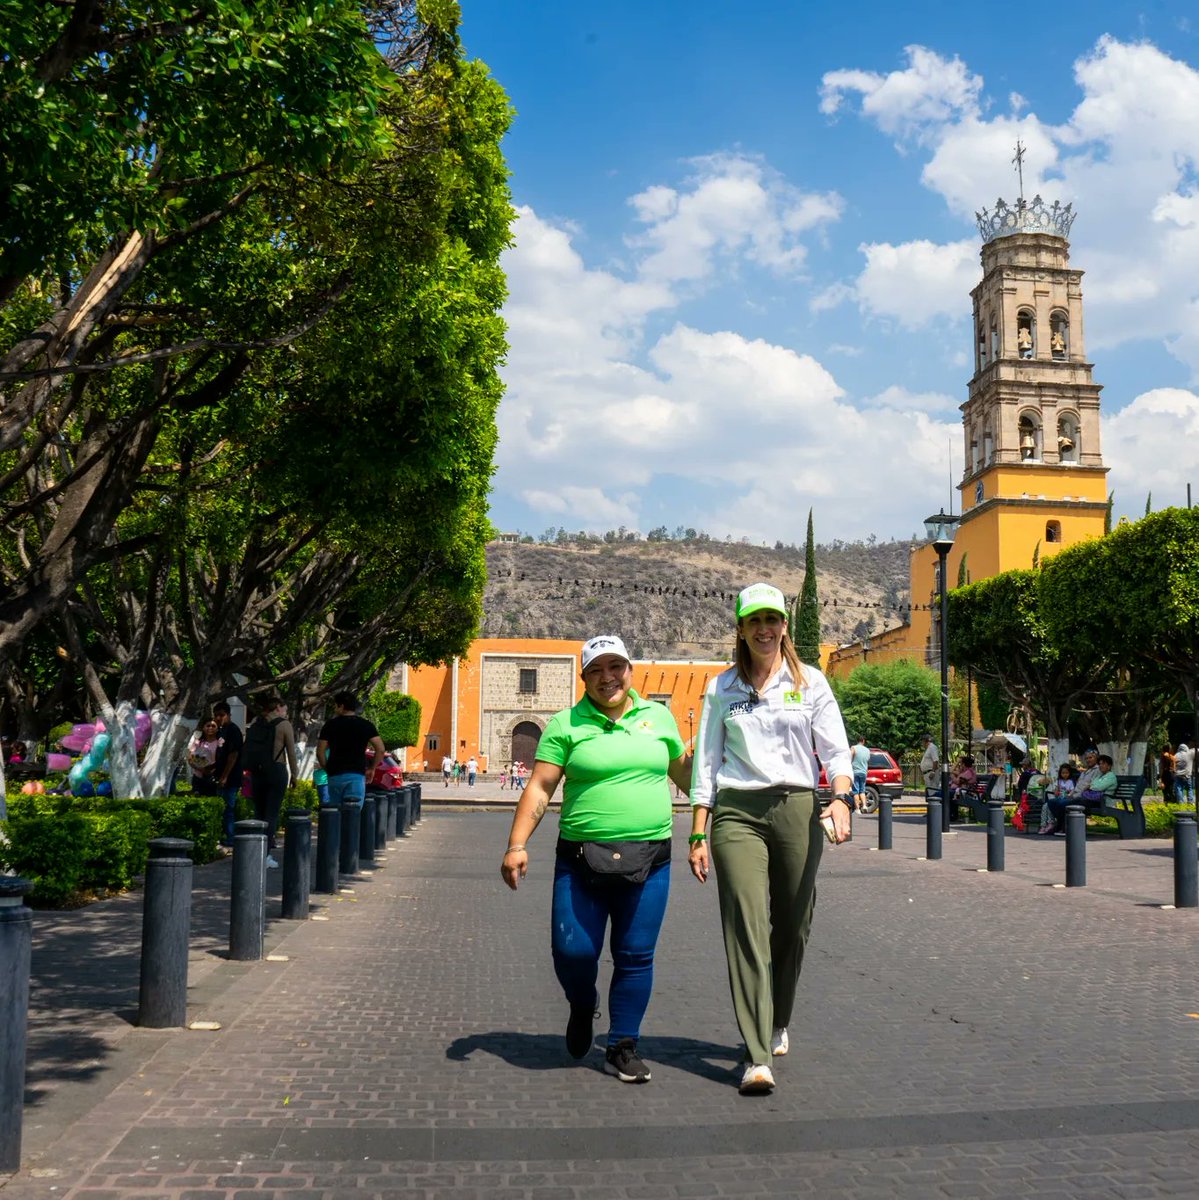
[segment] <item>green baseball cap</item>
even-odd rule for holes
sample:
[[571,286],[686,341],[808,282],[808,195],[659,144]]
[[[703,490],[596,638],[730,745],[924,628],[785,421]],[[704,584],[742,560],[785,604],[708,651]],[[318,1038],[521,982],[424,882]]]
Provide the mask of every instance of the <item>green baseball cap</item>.
[[751,585],[742,590],[737,597],[736,616],[738,620],[755,612],[765,609],[772,610],[786,616],[787,608],[784,594],[777,588],[764,582]]

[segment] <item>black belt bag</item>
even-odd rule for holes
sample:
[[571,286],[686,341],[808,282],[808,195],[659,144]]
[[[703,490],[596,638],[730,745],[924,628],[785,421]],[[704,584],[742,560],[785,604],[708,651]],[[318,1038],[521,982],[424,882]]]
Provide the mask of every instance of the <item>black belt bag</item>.
[[639,840],[600,842],[575,842],[559,839],[556,852],[559,857],[583,867],[594,882],[620,881],[631,884],[643,884],[653,868],[670,861],[670,839],[648,841]]

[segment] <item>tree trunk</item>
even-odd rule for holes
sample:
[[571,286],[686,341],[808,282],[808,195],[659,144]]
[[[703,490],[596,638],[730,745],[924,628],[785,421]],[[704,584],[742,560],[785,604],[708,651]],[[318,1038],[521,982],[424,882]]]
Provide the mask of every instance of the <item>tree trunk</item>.
[[118,701],[115,708],[110,704],[104,704],[102,712],[105,727],[112,738],[108,753],[108,769],[114,797],[125,799],[141,799],[144,795],[138,770],[135,740],[136,705],[131,700]]
[[1061,736],[1049,736],[1048,741],[1048,759],[1046,767],[1046,773],[1055,778],[1062,763],[1069,761],[1069,741],[1067,737]]
[[186,748],[200,718],[187,714],[155,710],[152,715],[153,733],[147,747],[140,770],[141,785],[144,795],[154,797],[167,796],[176,768],[185,760]]

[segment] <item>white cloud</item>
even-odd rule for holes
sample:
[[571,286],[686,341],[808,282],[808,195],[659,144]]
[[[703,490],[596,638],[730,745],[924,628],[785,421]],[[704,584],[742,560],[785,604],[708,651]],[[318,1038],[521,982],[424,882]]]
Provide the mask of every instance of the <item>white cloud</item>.
[[1152,493],[1154,509],[1186,503],[1186,483],[1199,484],[1199,395],[1186,389],[1160,388],[1141,393],[1122,411],[1103,417],[1101,431],[1104,459],[1111,467],[1108,478],[1109,490],[1115,492],[1115,513],[1136,516],[1143,514],[1146,495]]
[[892,318],[906,329],[919,329],[940,316],[958,321],[963,313],[963,299],[977,282],[980,274],[977,243],[972,240],[943,244],[920,240],[896,245],[882,242],[859,247],[866,259],[866,266],[853,285],[852,293],[862,309],[872,314]]
[[644,229],[627,240],[634,249],[645,252],[637,266],[643,278],[669,284],[706,279],[713,271],[718,258],[733,262],[737,256],[784,275],[802,268],[807,251],[800,238],[839,218],[843,201],[834,193],[808,193],[794,187],[760,161],[742,155],[714,155],[693,161],[693,174],[679,190],[655,184],[629,200]]
[[[508,264],[512,289],[509,361],[504,371],[508,392],[501,407],[497,486],[551,521],[584,527],[640,526],[641,498],[649,487],[669,488],[677,494],[677,519],[717,535],[798,541],[804,535],[807,509],[814,505],[827,536],[907,535],[907,509],[939,502],[948,444],[960,445],[961,433],[949,398],[890,389],[856,407],[830,370],[809,353],[728,330],[705,331],[680,320],[660,335],[646,337],[646,315],[661,298],[585,265],[569,232],[525,211]],[[865,454],[870,462],[870,487],[845,484]],[[671,205],[659,191],[644,200],[644,209],[669,213]]]
[[908,66],[885,76],[861,70],[844,70],[828,72],[823,76],[820,109],[831,116],[841,109],[846,93],[859,93],[863,114],[875,121],[884,132],[901,138],[920,137],[944,123],[977,113],[983,79],[970,73],[960,58],[947,59],[923,46],[913,45],[905,48]]
[[[944,199],[950,211],[965,220],[1000,194],[1011,202],[1017,191],[1011,159],[1017,137],[1025,147],[1024,191],[1075,204],[1079,214],[1072,235],[1072,262],[1086,270],[1088,353],[1138,338],[1161,342],[1199,378],[1199,203],[1196,180],[1199,170],[1199,71],[1147,42],[1123,43],[1107,35],[1075,63],[1074,76],[1081,98],[1063,123],[1053,126],[1026,109],[1024,97],[1009,96],[1009,112],[989,117],[980,79],[962,63],[921,47],[910,47],[906,69],[885,75],[856,70],[830,72],[825,77],[821,111],[841,113],[856,96],[861,114],[889,136],[914,139],[930,149],[921,182]],[[854,285],[855,296],[867,311],[899,315],[898,281],[886,248],[872,262],[867,246],[867,267]],[[911,307],[917,313],[961,312],[961,276],[951,269],[944,271],[945,297],[939,302],[929,293]],[[929,264],[936,256],[927,243],[908,243],[921,248],[913,256]],[[928,293],[937,288],[936,272],[922,279]]]
[[607,496],[602,489],[595,487],[578,487],[566,485],[555,491],[529,489],[521,493],[526,503],[544,513],[580,523],[585,528],[598,529],[636,525],[636,496],[630,492],[614,499]]
[[962,401],[952,396],[936,392],[920,393],[912,392],[902,386],[892,385],[865,402],[865,407],[906,412],[917,412],[937,414],[949,414],[957,411]]

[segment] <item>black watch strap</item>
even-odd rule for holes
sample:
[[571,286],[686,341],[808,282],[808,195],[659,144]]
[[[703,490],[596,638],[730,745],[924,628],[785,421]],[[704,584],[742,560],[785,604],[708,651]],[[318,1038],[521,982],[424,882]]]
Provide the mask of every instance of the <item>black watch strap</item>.
[[840,793],[836,793],[833,798],[841,801],[847,805],[852,811],[856,805],[852,794],[844,792]]

